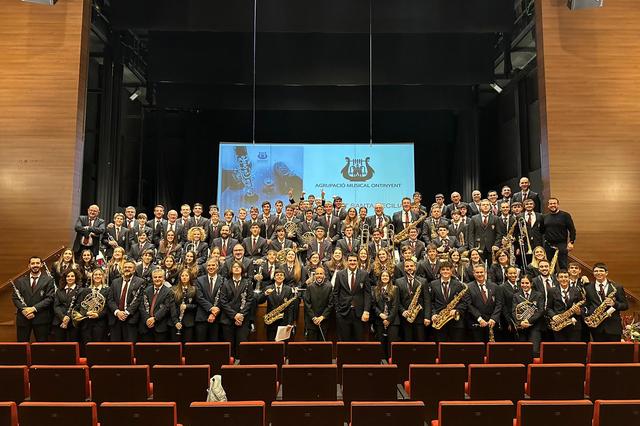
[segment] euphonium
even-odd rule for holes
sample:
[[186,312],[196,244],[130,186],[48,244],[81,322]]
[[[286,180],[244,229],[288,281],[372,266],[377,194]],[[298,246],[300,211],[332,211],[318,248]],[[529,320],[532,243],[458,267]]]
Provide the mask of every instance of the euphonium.
[[612,288],[610,292],[598,307],[594,311],[591,315],[584,317],[585,324],[591,328],[595,328],[599,326],[602,322],[610,316],[609,312],[608,314],[609,307],[606,303],[606,300],[614,297],[617,291],[613,284],[610,281],[609,284]]
[[414,322],[419,312],[423,309],[422,304],[418,303],[421,293],[422,289],[422,285],[419,285],[418,288],[414,294],[410,303],[407,309],[409,313],[406,318],[407,322],[412,323]]
[[91,289],[91,292],[85,296],[84,300],[80,304],[80,309],[79,311],[74,308],[72,312],[72,320],[73,324],[76,328],[81,321],[89,317],[90,313],[100,314],[104,308],[106,303],[106,299],[99,290]]
[[264,316],[264,324],[269,325],[280,319],[284,318],[284,312],[287,308],[292,303],[296,300],[296,297],[293,297],[287,300],[287,299],[281,304],[266,314]]
[[573,324],[572,317],[580,311],[581,307],[585,302],[584,293],[583,294],[583,299],[576,303],[575,303],[569,308],[563,312],[551,318],[549,324],[553,331],[560,331],[569,325]]
[[464,296],[468,290],[468,286],[463,283],[463,289],[458,293],[455,296],[440,312],[440,313],[436,315],[436,319],[432,323],[433,328],[438,330],[440,329],[451,320],[455,318],[457,322],[461,316],[457,310],[454,316],[450,312],[455,309],[457,305]]

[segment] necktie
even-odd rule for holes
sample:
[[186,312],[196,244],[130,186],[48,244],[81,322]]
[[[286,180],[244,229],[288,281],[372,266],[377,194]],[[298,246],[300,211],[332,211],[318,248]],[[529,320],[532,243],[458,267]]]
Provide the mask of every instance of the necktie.
[[483,215],[483,225],[485,225],[485,227],[488,223],[488,217],[487,215]]
[[155,229],[157,231],[159,226],[161,222],[158,220],[156,220]]
[[408,281],[409,292],[410,296],[413,296],[413,279],[411,278],[409,278]]
[[119,305],[118,309],[122,312],[125,308],[125,306],[127,291],[128,291],[129,281],[125,281],[123,286],[120,297]]
[[169,229],[171,231],[175,232],[174,225],[175,224],[170,224]]
[[276,289],[276,294],[279,296],[281,292],[281,286],[277,286]]
[[532,226],[532,213],[530,212],[528,212],[527,216],[528,216],[527,220],[527,224],[530,226]]
[[379,217],[378,218],[378,228],[382,228],[382,216],[381,216]]
[[154,294],[152,300],[150,310],[150,316],[152,317],[154,316],[154,312],[155,306],[159,292],[159,288],[155,288],[154,290]]
[[319,241],[318,243],[318,252],[320,259],[322,259],[324,258],[323,247],[321,243]]
[[600,283],[602,284],[599,284],[599,294],[602,301],[606,298],[606,295],[604,289],[604,284]]
[[355,272],[350,272],[351,278],[350,285],[352,294],[354,292],[356,287]]
[[269,268],[268,273],[269,279],[273,279],[273,265],[270,265]]
[[348,248],[349,252],[352,252],[352,245],[351,238],[350,238],[347,240],[348,244]]
[[214,285],[214,281],[213,277],[209,277],[209,286],[210,294],[213,294]]
[[32,277],[31,287],[33,291],[34,290],[37,284],[37,277]]
[[227,241],[225,240],[223,240],[222,244],[222,248],[221,252],[222,256],[226,256],[227,250]]
[[443,292],[443,294],[446,301],[449,297],[449,295],[448,282],[442,282]]
[[405,227],[410,223],[409,214],[406,210],[405,213]]
[[529,292],[525,292],[525,297],[528,301],[529,299]]
[[523,198],[522,196],[523,201],[527,199],[528,197],[528,190],[527,192],[523,192]]
[[256,246],[256,238],[252,238],[252,252],[255,252]]
[[118,226],[116,229],[115,235],[116,243],[119,239],[120,229]]
[[66,287],[66,295],[68,295],[70,293],[71,289],[70,287]]
[[550,278],[546,278],[545,281],[547,288],[547,290],[550,290],[552,287],[551,280]]
[[482,284],[479,285],[482,299],[484,304],[486,304],[488,299],[485,290],[485,286]]
[[568,290],[566,289],[564,290],[563,291],[563,297],[564,303],[567,307],[568,305]]
[[506,228],[507,227],[508,230],[508,217],[503,217],[503,221]]

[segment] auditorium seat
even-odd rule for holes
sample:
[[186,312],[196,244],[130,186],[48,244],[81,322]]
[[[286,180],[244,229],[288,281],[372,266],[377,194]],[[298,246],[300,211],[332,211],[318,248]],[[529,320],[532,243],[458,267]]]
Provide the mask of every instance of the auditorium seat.
[[222,383],[229,401],[263,401],[268,404],[275,400],[278,391],[277,372],[277,365],[230,365],[222,366]]
[[0,401],[13,401],[19,404],[29,397],[29,382],[28,367],[24,365],[21,366],[0,366]]
[[262,401],[243,401],[239,402],[193,402],[190,407],[190,414],[191,426],[208,426],[212,425],[219,426],[261,426],[265,425],[265,403]]
[[88,367],[85,365],[75,365],[71,366],[65,365],[32,365],[29,371],[30,393],[31,401],[79,402],[83,402],[89,398],[89,382]]
[[280,375],[281,368],[284,362],[284,342],[241,342],[239,348],[239,356],[241,364],[250,365],[277,365],[278,369],[278,379]]
[[433,342],[393,342],[391,345],[391,357],[389,362],[397,365],[399,373],[399,381],[402,383],[409,378],[409,364],[435,364],[437,356],[437,344]]
[[341,384],[342,378],[342,366],[346,364],[380,364],[382,359],[384,356],[379,342],[336,342],[336,360],[338,367],[338,379]]
[[524,398],[524,391],[526,376],[526,370],[524,364],[469,364],[468,394],[471,400],[510,400],[515,403],[519,400]]
[[452,426],[462,425],[485,426],[513,426],[513,421],[515,409],[513,402],[507,400],[497,401],[444,401],[439,403],[438,410],[438,419],[431,422],[430,426]]
[[640,424],[640,400],[595,400],[593,426],[615,426]]
[[585,367],[583,364],[571,363],[562,363],[560,364],[530,364],[528,367],[527,389],[526,391],[532,400],[552,400],[562,399],[573,400],[584,399]]
[[176,402],[178,422],[189,426],[189,407],[192,402],[201,401],[206,401],[208,387],[210,378],[208,365],[183,365],[179,366],[169,365],[155,365],[153,368],[153,397],[154,401],[168,402]]
[[0,365],[31,365],[30,356],[30,347],[29,343],[1,342],[0,345]]
[[398,375],[397,366],[392,364],[381,365],[353,364],[345,364],[342,369],[342,391],[345,407],[348,411],[351,401],[393,401],[397,400],[397,379]]
[[121,365],[109,366],[98,365],[90,368],[91,392],[92,400],[98,404],[105,402],[142,402],[147,401],[149,394],[149,366],[143,366]]
[[105,402],[100,405],[100,426],[177,426],[176,404],[173,402]]
[[17,407],[15,402],[0,402],[0,426],[17,426],[18,422]]
[[463,364],[467,365],[472,364],[479,364],[484,363],[485,353],[485,344],[480,342],[468,342],[464,343],[444,342],[439,343],[439,351],[438,362],[441,364]]
[[78,343],[72,342],[38,342],[31,344],[31,364],[36,365],[76,365],[80,363],[79,352],[79,347]]
[[87,365],[91,366],[96,365],[133,365],[133,343],[129,342],[90,342],[86,344],[85,353],[87,361]]
[[520,400],[517,406],[517,417],[515,426],[565,426],[569,425],[574,426],[592,426],[593,408],[591,401],[585,400],[561,401],[557,400],[547,401]]
[[308,365],[302,364],[296,364],[292,365],[284,365],[282,369],[282,399],[286,401],[332,401],[337,399],[337,366],[325,364]]
[[527,365],[533,362],[533,357],[532,353],[533,349],[533,344],[530,342],[489,342],[487,345],[487,354],[486,363],[491,364],[501,364],[514,363]]
[[97,426],[97,417],[96,404],[92,402],[23,402],[18,408],[20,426],[63,426],[76,425]]
[[586,363],[587,349],[587,344],[583,342],[541,342],[540,359],[540,363],[577,363],[584,364]]
[[136,343],[135,348],[135,363],[138,365],[149,365],[150,367],[154,365],[182,365],[182,346],[180,342],[170,343]]
[[424,365],[410,364],[409,381],[405,383],[405,388],[411,400],[416,401],[423,401],[425,408],[425,417],[428,422],[437,418],[438,402],[449,400],[453,401],[465,399],[465,382],[467,379],[467,370],[465,364],[431,365]]
[[425,421],[424,412],[425,414],[424,405],[421,401],[396,401],[370,402],[354,401],[351,405],[351,426],[394,426],[398,425],[407,426],[423,426]]
[[635,362],[635,346],[634,342],[589,342],[588,348],[587,359],[587,363],[631,363]]
[[290,342],[286,345],[288,364],[331,364],[333,361],[333,346],[332,342]]
[[274,401],[271,406],[271,426],[343,426],[344,414],[344,403],[341,401],[325,401],[321,402],[315,401],[294,402],[286,401]]
[[591,364],[587,365],[586,380],[588,397],[593,401],[600,399],[640,399],[640,364],[636,363],[629,363],[625,364]]
[[220,373],[222,365],[233,364],[234,360],[230,355],[230,343],[226,342],[190,342],[185,344],[184,349],[184,354],[185,364],[190,365],[199,365],[208,364],[210,367],[210,375],[212,376]]

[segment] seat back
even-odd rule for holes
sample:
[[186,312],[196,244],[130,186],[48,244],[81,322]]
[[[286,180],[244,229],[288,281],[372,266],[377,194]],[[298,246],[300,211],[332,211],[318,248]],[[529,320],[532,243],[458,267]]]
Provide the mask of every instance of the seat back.
[[479,364],[484,363],[484,359],[486,351],[484,343],[478,342],[454,343],[455,342],[441,342],[439,345],[439,364],[462,364],[466,365],[473,364]]
[[398,367],[400,384],[409,378],[409,364],[435,364],[437,356],[437,344],[433,342],[393,342],[391,345],[391,363],[396,364]]
[[341,401],[325,401],[321,402],[311,401],[301,402],[273,401],[271,408],[271,426],[343,426],[344,417],[344,403]]
[[36,365],[77,365],[79,362],[79,348],[78,343],[72,342],[39,342],[31,344],[31,364]]
[[443,426],[452,425],[497,426],[512,426],[515,409],[513,402],[506,400],[499,400],[497,401],[444,401],[439,403],[438,410],[438,424]]
[[190,365],[199,365],[208,364],[210,368],[210,372],[211,376],[215,375],[220,373],[222,365],[227,365],[232,363],[232,359],[230,356],[230,342],[190,342],[185,344],[184,349],[185,364]]
[[432,365],[424,365],[410,364],[409,391],[411,400],[416,401],[423,401],[425,409],[425,417],[428,422],[437,418],[438,405],[440,401],[454,400],[464,400],[465,396],[465,382],[467,378],[467,372],[464,364],[454,364],[444,365],[440,364]]
[[110,366],[97,365],[90,368],[90,375],[92,400],[98,404],[105,402],[143,402],[147,400],[149,392],[149,366],[144,366],[132,365]]
[[242,342],[239,347],[239,356],[241,364],[252,365],[270,365],[274,364],[280,366],[284,363],[284,342]]
[[133,343],[129,342],[90,342],[86,344],[85,352],[87,360],[87,365],[91,366],[96,365],[133,365]]
[[85,365],[62,366],[42,365],[32,365],[29,371],[30,393],[31,401],[82,402],[89,397],[88,367]]
[[600,399],[640,399],[640,363],[628,363],[626,364],[591,364],[587,365],[587,373],[586,377],[587,387],[587,393],[592,401]]
[[176,404],[172,402],[105,402],[100,405],[100,426],[177,426],[176,408]]
[[640,424],[640,400],[599,400],[595,402],[593,426],[614,426]]
[[517,426],[537,426],[541,425],[548,426],[592,426],[593,406],[591,402],[587,400],[556,401],[543,401],[521,400],[517,406]]
[[277,380],[277,365],[230,365],[222,366],[222,384],[230,401],[265,401],[267,404],[276,399],[278,387]]
[[175,343],[136,343],[134,351],[135,353],[135,363],[138,365],[149,365],[150,367],[154,365],[182,365],[182,347],[181,343],[177,342]]
[[21,366],[0,366],[0,394],[0,401],[13,401],[19,404],[29,396],[29,381],[28,368],[25,364]]
[[424,404],[420,401],[389,401],[385,402],[353,402],[351,405],[351,426],[368,426],[372,425],[381,426],[393,426],[397,425],[410,426],[423,426],[425,421],[424,412]]
[[337,366],[324,364],[312,365],[297,364],[295,365],[284,365],[282,369],[282,382],[283,388],[282,399],[286,401],[331,401],[336,400],[337,394]]
[[348,364],[343,366],[342,371],[342,382],[343,400],[347,409],[352,401],[395,401],[397,398],[397,379],[398,375],[397,366],[392,364],[382,365]]
[[634,342],[589,342],[588,346],[587,361],[589,363],[631,363],[635,362],[635,346]]
[[338,381],[342,384],[342,366],[346,364],[380,364],[382,359],[384,356],[381,346],[379,342],[336,342],[336,360],[338,367]]
[[17,407],[15,402],[0,402],[0,425],[5,426],[17,426],[18,422]]
[[23,342],[0,342],[0,365],[30,365],[30,347],[29,343]]
[[526,377],[526,370],[524,364],[469,364],[469,395],[472,400],[509,400],[515,403],[519,400],[524,398],[524,388]]
[[487,358],[486,362],[490,364],[499,364],[516,363],[525,365],[525,366],[533,362],[533,344],[530,342],[489,342],[487,345]]
[[542,363],[577,363],[586,364],[587,344],[583,342],[541,342],[540,358]]
[[97,426],[97,415],[96,404],[93,402],[24,402],[18,407],[20,426],[61,426],[78,425]]
[[333,361],[333,346],[332,342],[291,342],[287,344],[287,355],[289,364],[331,364]]
[[153,384],[154,401],[175,402],[176,404],[178,422],[182,424],[189,424],[189,407],[192,402],[201,401],[206,401],[207,394],[206,390],[209,385],[209,365],[183,365],[179,366],[169,365],[157,365],[153,367],[154,386]]
[[528,368],[527,393],[531,399],[538,400],[556,400],[561,399],[576,400],[584,398],[585,367],[583,364],[571,363],[563,363],[561,364],[530,364]]
[[193,402],[190,407],[190,416],[191,426],[208,426],[212,425],[221,426],[263,426],[265,423],[265,403],[262,401],[243,401],[239,402]]

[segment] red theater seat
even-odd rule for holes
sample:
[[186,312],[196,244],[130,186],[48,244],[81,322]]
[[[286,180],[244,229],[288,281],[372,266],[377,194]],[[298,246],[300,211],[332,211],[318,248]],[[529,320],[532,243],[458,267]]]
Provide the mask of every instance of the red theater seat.
[[470,399],[475,400],[510,400],[515,403],[519,400],[524,398],[524,388],[526,377],[526,373],[525,366],[521,364],[469,364],[469,378],[468,382]]
[[32,365],[29,371],[30,391],[31,401],[81,402],[86,401],[89,397],[89,380],[88,367],[85,365],[63,366],[39,365]]
[[206,401],[208,387],[210,378],[208,365],[184,365],[180,366],[162,365],[157,365],[153,367],[154,384],[153,389],[154,394],[153,397],[154,401],[171,402],[176,402],[178,422],[189,425],[189,407],[192,402],[201,401]]
[[342,389],[345,408],[349,409],[349,404],[353,401],[393,401],[397,400],[397,381],[398,373],[396,365],[356,365],[344,365],[342,369]]
[[533,362],[533,357],[532,353],[533,349],[533,344],[530,342],[489,342],[487,345],[487,357],[486,362],[490,364],[503,364],[514,363],[527,365]]
[[502,401],[444,401],[440,402],[438,412],[438,420],[431,421],[431,426],[455,426],[462,425],[485,426],[513,426],[513,416],[515,408],[511,401],[506,400]]
[[579,363],[584,364],[586,363],[587,349],[587,344],[583,342],[542,342],[540,358],[541,363]]
[[79,347],[78,343],[70,342],[57,342],[55,343],[41,342],[31,344],[31,363],[35,365],[76,365],[80,363],[79,352]]
[[86,344],[85,352],[87,361],[87,365],[91,366],[96,365],[133,365],[133,343],[129,342],[91,342]]
[[284,342],[241,342],[239,349],[240,364],[253,365],[269,365],[274,364],[280,366],[284,363]]
[[593,406],[591,402],[587,400],[561,401],[535,401],[523,400],[518,402],[517,409],[517,413],[516,426],[538,426],[542,425],[547,426],[592,426]]
[[135,348],[135,361],[137,365],[149,365],[150,367],[154,365],[182,365],[182,347],[181,343],[177,342],[175,343],[136,343]]
[[57,403],[53,402],[23,402],[18,408],[20,426],[63,426],[76,425],[97,426],[97,417],[96,404],[93,402],[61,402]]
[[424,412],[424,404],[419,401],[396,401],[374,402],[353,402],[351,405],[351,426],[394,426],[398,425],[407,426],[423,426],[425,421]]
[[332,401],[337,399],[337,366],[325,364],[315,365],[300,365],[284,365],[282,369],[282,384],[283,390],[282,399],[286,401]]
[[212,376],[220,373],[222,364],[223,365],[233,364],[233,359],[230,355],[230,343],[226,342],[190,342],[185,344],[184,351],[185,364],[190,365],[199,365],[208,364],[210,367],[210,375]]
[[29,343],[23,342],[24,343],[8,342],[0,342],[0,365],[30,365],[30,347]]
[[0,366],[0,401],[12,401],[19,404],[29,397],[29,382],[28,367],[24,365],[22,366]]
[[587,393],[592,401],[600,399],[640,399],[640,364],[636,363],[628,363],[626,364],[591,364],[587,365],[586,383],[587,383]]
[[484,363],[485,353],[485,344],[478,342],[457,343],[451,342],[443,342],[439,344],[439,364],[480,364]]
[[342,401],[326,401],[322,402],[310,401],[301,402],[277,401],[273,401],[271,408],[271,426],[343,426],[344,414],[344,405]]
[[104,366],[98,365],[90,368],[90,375],[92,400],[98,404],[105,402],[146,402],[149,396],[149,371],[148,366],[133,366],[129,365],[111,366]]
[[437,418],[438,405],[440,401],[453,401],[465,399],[465,382],[467,378],[467,371],[464,364],[438,365],[418,365],[410,364],[410,376],[409,383],[405,383],[410,398],[414,401],[423,401],[425,408],[425,417],[428,422]]
[[583,364],[561,363],[563,364],[530,364],[528,368],[527,393],[531,399],[538,400],[553,400],[562,399],[573,400],[584,399],[585,367]]
[[400,384],[409,378],[409,364],[435,364],[438,352],[437,344],[433,342],[393,342],[391,345],[391,356],[390,363],[398,365]]
[[337,342],[336,346],[338,371],[338,379],[341,383],[342,377],[342,366],[346,364],[380,364],[382,359],[384,356],[379,342]]
[[15,402],[0,402],[0,426],[17,426],[18,422],[17,407]]
[[288,360],[288,364],[332,364],[333,360],[333,346],[332,342],[289,342],[286,347]]
[[640,400],[599,400],[595,402],[593,426],[609,426],[636,425],[640,424]]
[[131,402],[106,402],[100,405],[100,426],[177,426],[176,404],[172,402],[143,402],[139,403]]
[[635,344],[632,342],[589,342],[588,348],[587,363],[631,363],[635,362]]
[[275,400],[278,391],[277,372],[277,365],[228,365],[222,367],[222,384],[226,392],[229,401],[263,401],[268,404]]
[[191,426],[208,426],[212,425],[219,426],[260,426],[265,425],[265,403],[262,401],[244,401],[240,402],[193,402],[190,407],[190,416]]

